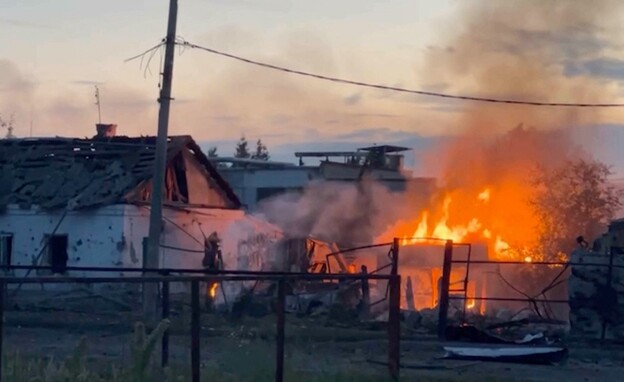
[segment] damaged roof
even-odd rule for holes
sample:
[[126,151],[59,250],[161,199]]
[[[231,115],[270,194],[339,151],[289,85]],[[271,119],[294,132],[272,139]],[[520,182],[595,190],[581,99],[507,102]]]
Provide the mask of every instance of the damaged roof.
[[[87,139],[67,138],[46,138],[4,139],[0,140],[0,207],[16,204],[26,208],[35,205],[48,210],[61,208],[80,209],[127,202],[127,195],[142,183],[151,179],[154,166],[156,137],[117,137]],[[240,207],[240,201],[228,184],[220,175],[191,136],[173,136],[168,138],[167,159],[169,163],[177,154],[187,149],[206,170],[211,179],[234,208]]]

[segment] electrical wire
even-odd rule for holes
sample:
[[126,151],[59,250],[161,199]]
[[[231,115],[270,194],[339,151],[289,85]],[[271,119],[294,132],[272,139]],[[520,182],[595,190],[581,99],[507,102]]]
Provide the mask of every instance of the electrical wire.
[[426,96],[450,99],[481,102],[533,106],[562,107],[599,108],[618,107],[624,107],[624,103],[582,103],[542,102],[536,101],[504,99],[484,97],[457,95],[404,88],[364,82],[317,74],[266,63],[210,48],[191,43],[182,39],[178,38],[175,43],[186,47],[200,50],[246,63],[261,67],[288,73],[334,82],[370,88],[421,95]]
[[[534,297],[531,296],[517,288],[503,276],[499,269],[495,273],[505,285],[506,284],[511,289],[527,298],[527,302],[533,306],[533,310],[540,318],[544,318]],[[550,318],[546,311],[547,318],[551,319]]]
[[205,252],[202,250],[198,250],[185,248],[173,246],[162,244],[160,244],[160,247],[166,249],[168,249],[181,252],[190,253],[199,253],[203,254]]
[[165,39],[162,39],[161,42],[160,42],[152,47],[141,53],[127,59],[123,62],[128,62],[141,58],[141,59],[146,55],[159,48],[165,44]]

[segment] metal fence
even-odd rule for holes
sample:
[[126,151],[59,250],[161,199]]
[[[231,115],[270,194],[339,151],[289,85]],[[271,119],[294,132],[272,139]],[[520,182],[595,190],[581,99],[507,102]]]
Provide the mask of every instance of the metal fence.
[[[391,258],[390,274],[368,273],[359,274],[331,273],[322,274],[300,273],[238,271],[220,271],[210,272],[194,269],[162,269],[83,267],[68,267],[66,272],[127,272],[144,273],[136,276],[100,276],[96,277],[52,276],[26,276],[22,277],[6,276],[0,277],[0,316],[0,360],[3,352],[5,305],[6,292],[9,285],[17,285],[17,289],[26,284],[87,284],[112,283],[135,284],[156,283],[160,284],[161,296],[161,317],[166,320],[170,315],[170,283],[190,283],[190,301],[191,305],[190,324],[190,346],[191,374],[193,382],[200,382],[200,339],[201,335],[200,318],[200,283],[210,282],[243,281],[263,281],[277,283],[276,318],[276,329],[275,380],[280,382],[284,380],[284,359],[286,312],[286,286],[287,282],[308,281],[338,281],[362,283],[363,288],[371,280],[384,280],[388,282],[387,294],[389,311],[388,320],[388,371],[391,378],[395,380],[399,379],[400,347],[400,278],[397,271],[398,244],[395,240],[390,252]],[[167,366],[169,362],[169,330],[162,336],[161,351],[161,366]],[[50,269],[49,267],[27,266],[1,267],[5,270],[26,270],[27,274],[33,271]],[[2,366],[0,361],[0,382],[2,377]]]
[[[452,300],[462,300],[463,308],[462,320],[465,321],[466,315],[466,301],[470,300],[477,301],[524,302],[537,309],[537,304],[570,304],[570,298],[557,299],[548,297],[546,293],[567,281],[561,277],[572,267],[607,267],[606,287],[612,290],[613,274],[613,269],[623,269],[623,265],[614,264],[615,253],[622,252],[620,247],[611,247],[608,255],[595,255],[608,257],[608,263],[586,262],[520,261],[478,260],[471,259],[470,254],[464,259],[454,259],[454,248],[457,244],[449,240],[444,243],[444,257],[442,271],[438,318],[438,337],[442,340],[446,339],[446,331],[449,321],[449,305]],[[487,296],[481,297],[468,294],[467,287],[471,277],[470,268],[475,265],[516,266],[550,267],[558,269],[551,281],[544,286],[536,295],[531,296],[521,291],[506,281],[507,286],[516,294],[523,297],[515,297],[509,296],[497,297]],[[454,290],[450,288],[453,265],[460,265],[465,267],[465,276],[462,281],[463,288]],[[605,332],[608,324],[605,319],[602,323],[602,339],[605,339]],[[452,295],[453,292],[461,292],[464,296]]]

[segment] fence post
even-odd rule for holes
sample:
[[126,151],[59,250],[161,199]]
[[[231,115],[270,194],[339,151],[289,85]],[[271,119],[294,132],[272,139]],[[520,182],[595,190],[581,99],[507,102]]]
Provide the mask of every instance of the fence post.
[[[607,280],[606,290],[610,292],[614,289],[612,289],[613,269],[614,255],[614,247],[610,247],[609,252],[609,265],[607,273]],[[604,316],[602,320],[601,331],[601,339],[605,341],[608,325],[608,321]]]
[[281,278],[278,282],[277,310],[276,343],[276,363],[275,382],[283,382],[284,378],[284,353],[285,331],[285,301],[286,297],[285,280]]
[[439,300],[438,307],[439,311],[438,320],[438,337],[441,341],[446,339],[446,330],[448,318],[449,298],[449,289],[451,272],[453,251],[453,242],[447,239],[444,250],[444,258],[439,296]]
[[389,297],[388,332],[388,363],[390,375],[393,380],[398,380],[400,371],[400,284],[400,277],[398,273],[399,247],[399,240],[395,238],[393,242],[392,251],[392,262],[391,275],[389,279]]
[[392,275],[397,275],[398,273],[399,250],[400,242],[398,238],[394,238],[391,250],[392,255],[391,274]]
[[192,305],[191,314],[191,366],[192,382],[200,382],[200,314],[199,281],[194,279],[191,283],[191,307]]
[[[165,320],[169,318],[170,310],[169,299],[170,295],[169,290],[169,281],[162,281],[162,319]],[[169,329],[167,328],[163,334],[161,345],[161,365],[163,368],[167,366],[169,357]]]
[[368,276],[368,270],[366,265],[362,265],[361,268],[362,279],[361,280],[362,302],[362,309],[360,313],[365,317],[368,317],[370,313],[370,288]]
[[2,365],[4,357],[3,356],[3,341],[4,319],[4,309],[6,285],[3,279],[0,283],[0,382],[3,380],[2,376],[3,370]]

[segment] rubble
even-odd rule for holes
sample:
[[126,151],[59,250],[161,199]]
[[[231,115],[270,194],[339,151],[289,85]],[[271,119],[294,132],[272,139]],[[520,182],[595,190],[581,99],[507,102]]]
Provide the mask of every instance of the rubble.
[[443,347],[446,352],[445,358],[460,360],[485,361],[502,362],[535,364],[548,365],[558,363],[568,358],[568,349],[564,347],[539,347],[515,345],[490,345],[488,346],[465,346]]

